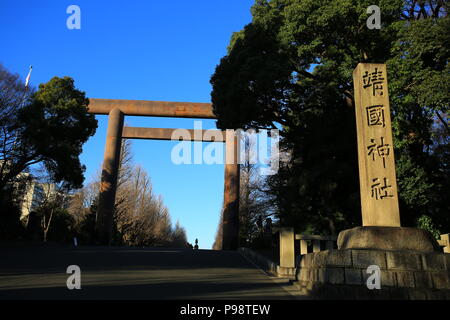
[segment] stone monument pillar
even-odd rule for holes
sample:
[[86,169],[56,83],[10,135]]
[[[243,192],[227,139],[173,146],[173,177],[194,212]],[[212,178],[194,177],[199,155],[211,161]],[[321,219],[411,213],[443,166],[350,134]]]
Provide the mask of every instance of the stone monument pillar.
[[438,250],[437,243],[426,231],[413,228],[400,228],[400,220],[394,154],[386,64],[360,63],[355,69],[353,73],[355,108],[357,127],[358,154],[360,189],[362,220],[363,226],[341,232],[338,239],[338,249],[373,249],[396,250],[411,250],[425,252],[432,252]]
[[400,227],[400,222],[396,176],[391,125],[390,109],[387,83],[386,68],[385,64],[364,64],[360,63],[353,72],[355,108],[357,127],[357,134],[359,169],[361,204],[363,226],[387,226]]

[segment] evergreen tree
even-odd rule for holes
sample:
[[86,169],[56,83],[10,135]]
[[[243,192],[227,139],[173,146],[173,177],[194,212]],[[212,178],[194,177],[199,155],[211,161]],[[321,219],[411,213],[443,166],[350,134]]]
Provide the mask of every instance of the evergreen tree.
[[[448,2],[444,1],[360,0],[257,0],[252,8],[253,21],[231,37],[227,55],[222,58],[211,79],[213,108],[220,128],[281,128],[282,147],[290,151],[292,158],[291,162],[281,166],[278,174],[269,179],[272,194],[276,197],[277,215],[282,225],[294,226],[300,231],[335,234],[341,230],[361,224],[352,72],[359,62],[387,63],[402,225],[415,226],[419,217],[424,214],[430,216],[438,228],[450,229],[448,210],[450,202],[444,191],[449,189],[449,136],[448,125],[450,85],[449,76],[449,33]],[[378,5],[381,10],[381,29],[368,29],[365,23],[369,16],[366,9],[371,5]]]

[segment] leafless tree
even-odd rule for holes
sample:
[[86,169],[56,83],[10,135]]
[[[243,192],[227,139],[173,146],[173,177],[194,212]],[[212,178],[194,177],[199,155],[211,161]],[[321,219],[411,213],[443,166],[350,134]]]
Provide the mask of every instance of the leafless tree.
[[260,174],[259,166],[252,161],[252,158],[256,157],[256,135],[246,133],[243,137],[244,151],[246,154],[245,161],[241,164],[240,173],[240,197],[239,201],[240,229],[241,246],[263,233],[263,224],[265,220],[273,215],[273,207],[271,206],[270,197],[266,190],[266,178]]
[[67,199],[67,193],[55,184],[50,182],[35,182],[36,184],[35,190],[38,203],[34,210],[38,214],[40,221],[41,228],[43,235],[43,241],[47,243],[47,235],[51,227],[54,216],[58,211],[64,209],[66,205]]
[[[243,135],[242,143],[244,148],[240,151],[245,153],[244,159],[240,166],[240,183],[239,206],[239,228],[240,244],[243,245],[259,235],[263,232],[263,222],[259,226],[258,221],[264,221],[273,215],[274,209],[273,205],[271,201],[271,196],[267,192],[266,180],[264,176],[260,175],[258,166],[253,159],[256,159],[256,136],[249,131]],[[220,250],[222,247],[223,207],[222,209],[219,224],[216,232],[215,241],[213,245],[213,250]]]
[[[27,150],[20,145],[17,138],[20,134],[22,128],[17,127],[17,116],[20,109],[29,102],[34,89],[25,87],[18,74],[12,74],[0,64],[0,191],[8,183],[19,177],[18,173],[31,164],[25,160],[30,159],[32,162],[31,157],[26,157]],[[21,166],[17,166],[16,160],[20,158],[25,161]],[[10,170],[13,168],[19,167],[21,170]]]
[[[132,246],[144,245],[151,246],[173,245],[180,246],[184,246],[187,244],[185,230],[178,224],[172,229],[171,219],[168,209],[164,204],[161,196],[157,196],[154,192],[149,175],[142,167],[133,163],[133,158],[131,141],[125,140],[121,148],[121,154],[116,197],[114,219],[117,230],[120,235],[122,243]],[[81,208],[88,209],[93,202],[94,196],[98,195],[98,187],[100,183],[98,176],[97,180],[81,190],[73,198],[69,211],[72,215],[76,215],[76,212],[81,212]]]

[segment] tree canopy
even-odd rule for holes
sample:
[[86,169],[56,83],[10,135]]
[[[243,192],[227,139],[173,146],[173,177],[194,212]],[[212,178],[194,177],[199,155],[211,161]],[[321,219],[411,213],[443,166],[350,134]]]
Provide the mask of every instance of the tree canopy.
[[[421,215],[431,216],[437,227],[449,229],[450,225],[448,214],[450,202],[442,193],[449,185],[449,133],[448,124],[450,92],[449,53],[449,34],[448,1],[363,0],[256,0],[252,10],[252,22],[232,35],[227,55],[222,58],[211,79],[213,89],[211,94],[214,111],[218,118],[218,128],[281,128],[283,147],[289,150],[293,160],[281,167],[279,173],[267,180],[276,199],[280,223],[313,232],[328,233],[361,224],[352,73],[358,62],[387,63],[402,225],[414,225]],[[369,15],[366,9],[371,5],[378,5],[381,10],[381,29],[370,29],[365,25]]]
[[25,87],[18,78],[1,67],[0,72],[1,77],[0,82],[2,89],[0,103],[0,125],[2,133],[0,140],[2,147],[0,153],[0,190],[4,190],[5,186],[13,181],[23,172],[28,169],[34,164],[40,163],[44,164],[53,181],[60,182],[69,188],[81,187],[84,179],[83,174],[85,168],[79,160],[83,144],[95,133],[97,126],[95,116],[87,113],[88,100],[83,92],[76,89],[72,77],[54,77],[49,82],[40,85],[37,91]]

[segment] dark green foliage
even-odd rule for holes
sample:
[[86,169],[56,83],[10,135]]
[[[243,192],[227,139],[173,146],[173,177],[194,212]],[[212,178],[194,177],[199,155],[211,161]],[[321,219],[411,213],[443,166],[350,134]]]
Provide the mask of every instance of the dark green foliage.
[[84,216],[83,220],[77,225],[75,233],[78,240],[80,244],[90,245],[94,244],[95,230],[96,215],[98,207],[98,201],[99,200],[95,199],[92,204],[90,208],[90,212]]
[[15,203],[11,197],[12,192],[4,192],[0,194],[0,241],[16,240],[23,239],[26,235],[26,230],[20,221],[20,212],[19,208]]
[[62,78],[54,77],[48,83],[40,85],[38,90],[33,97],[32,103],[20,110],[19,115],[19,124],[23,129],[20,138],[22,143],[21,147],[27,148],[27,155],[35,157],[45,163],[46,168],[52,176],[52,180],[57,182],[64,181],[68,187],[81,187],[83,182],[83,174],[85,167],[79,162],[79,156],[82,151],[82,145],[95,133],[97,122],[94,115],[87,114],[87,108],[89,101],[85,96],[84,92],[75,89],[73,79],[66,77]]
[[417,226],[422,229],[429,231],[433,236],[434,237],[438,240],[440,239],[440,236],[441,232],[437,229],[429,216],[423,215],[417,219]]
[[[448,16],[448,3],[445,3],[440,15],[429,15],[420,19],[410,19],[407,24],[402,24],[398,32],[398,39],[391,48],[391,56],[387,63],[391,73],[390,82],[391,98],[394,117],[393,129],[396,154],[397,175],[399,183],[401,218],[403,225],[414,225],[422,214],[426,214],[444,233],[450,228],[449,199],[446,195],[450,189],[449,151],[450,143],[450,132],[448,127],[450,94],[450,68],[448,61],[450,54],[450,33],[450,20]],[[437,7],[437,2],[433,0],[433,7]]]
[[65,209],[59,209],[55,211],[47,237],[48,241],[64,243],[72,243],[75,235],[73,230],[75,221],[71,215]]
[[[213,87],[212,100],[219,128],[281,128],[282,147],[290,151],[292,158],[290,163],[282,165],[278,174],[268,180],[281,225],[295,226],[298,231],[329,234],[361,224],[355,122],[354,115],[352,71],[359,62],[387,63],[402,225],[415,226],[420,215],[427,214],[441,231],[450,229],[449,213],[449,132],[448,127],[450,84],[449,55],[449,23],[447,2],[387,0],[383,1],[345,0],[339,1],[317,0],[257,0],[252,9],[253,21],[240,32],[233,34],[227,54],[221,61],[211,79]],[[369,5],[379,5],[382,15],[382,30],[371,30],[366,27],[367,9]]]

